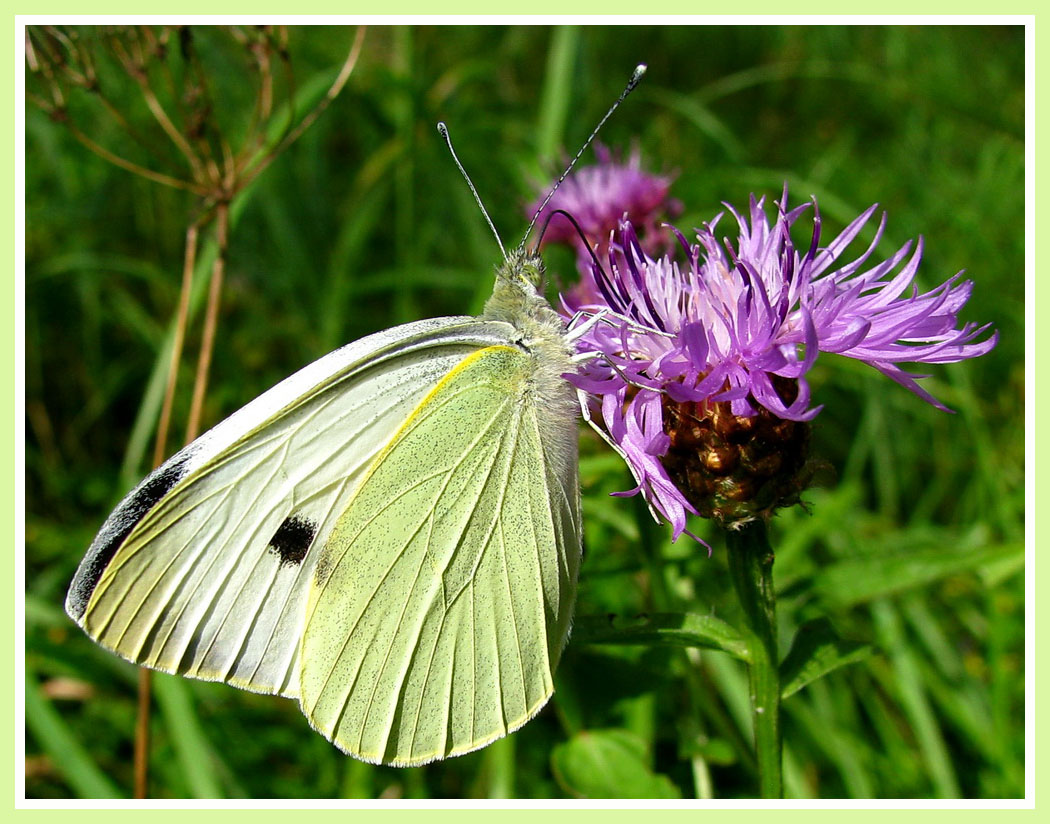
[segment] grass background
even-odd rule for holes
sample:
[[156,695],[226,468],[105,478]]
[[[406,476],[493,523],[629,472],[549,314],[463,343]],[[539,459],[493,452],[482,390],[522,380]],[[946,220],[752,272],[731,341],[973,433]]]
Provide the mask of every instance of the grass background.
[[[229,260],[204,424],[215,423],[282,377],[344,342],[416,317],[477,312],[489,292],[497,250],[433,126],[442,118],[506,242],[514,242],[526,224],[522,205],[589,133],[638,61],[650,64],[647,78],[602,134],[614,150],[638,146],[651,170],[674,173],[683,230],[713,216],[724,199],[742,206],[750,192],[777,194],[786,179],[795,198],[819,197],[828,237],[874,201],[890,213],[882,254],[921,233],[927,245],[919,280],[928,289],[964,267],[976,286],[964,319],[994,322],[1002,342],[984,359],[936,369],[926,386],[958,413],[938,413],[866,367],[828,356],[812,372],[815,402],[826,404],[814,427],[814,451],[834,468],[834,479],[772,523],[783,650],[801,623],[827,615],[842,636],[874,645],[874,654],[803,689],[784,703],[785,789],[795,797],[1018,797],[1023,795],[1023,30],[1019,27],[622,27],[372,28],[350,84],[311,129],[243,194],[233,211]],[[136,670],[90,643],[61,611],[65,588],[103,517],[147,469],[159,398],[150,388],[173,320],[192,197],[133,176],[90,153],[59,123],[29,103],[26,141],[26,795],[35,798],[129,793]],[[161,797],[404,797],[753,796],[745,671],[720,652],[569,644],[551,706],[520,732],[478,753],[411,771],[375,768],[344,757],[309,729],[294,703],[217,685],[156,678],[152,794]],[[682,610],[737,620],[720,542],[711,556],[650,523],[636,502],[607,495],[632,484],[618,461],[585,432],[581,442],[587,548],[577,610],[581,616]],[[241,49],[219,29],[197,31],[218,119],[233,133],[245,122],[253,84]],[[354,30],[324,27],[289,31],[289,49],[300,99],[312,99],[332,81]],[[70,99],[70,118],[97,143],[146,163],[93,100]],[[174,421],[185,421],[200,330],[198,309],[180,375]],[[136,124],[151,125],[135,86],[114,76],[111,93]],[[160,135],[151,145],[171,169],[179,158]],[[550,255],[554,272],[571,277],[571,256]]]

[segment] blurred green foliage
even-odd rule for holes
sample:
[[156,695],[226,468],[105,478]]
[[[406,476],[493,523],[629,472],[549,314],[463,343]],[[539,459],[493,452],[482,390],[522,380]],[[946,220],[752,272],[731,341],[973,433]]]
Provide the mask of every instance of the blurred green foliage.
[[[818,195],[828,238],[873,201],[890,213],[883,253],[921,232],[927,244],[919,281],[927,289],[964,267],[976,285],[963,319],[994,322],[1002,342],[984,359],[936,370],[926,386],[959,414],[939,413],[861,364],[823,357],[812,374],[815,402],[826,404],[814,429],[814,451],[833,468],[828,484],[773,521],[782,656],[799,626],[825,616],[842,637],[874,647],[872,655],[804,686],[784,703],[785,789],[799,797],[1016,797],[1023,794],[1023,31],[1018,27],[625,27],[558,29],[542,27],[373,28],[347,88],[310,130],[249,187],[234,210],[221,320],[204,417],[209,426],[294,370],[347,340],[418,317],[479,311],[498,251],[433,125],[443,119],[500,232],[513,243],[526,224],[523,205],[589,133],[638,61],[650,64],[647,78],[601,136],[615,150],[639,146],[651,170],[673,172],[683,231],[754,192],[776,195],[786,179],[797,202]],[[89,93],[70,94],[67,123],[27,102],[26,341],[27,796],[55,798],[129,793],[136,670],[88,641],[61,611],[65,588],[98,526],[116,501],[147,469],[158,400],[147,391],[176,311],[185,229],[196,213],[194,197],[116,169],[73,139],[69,122],[113,153],[177,170],[180,157],[151,120],[135,84],[99,63],[107,94],[147,133],[146,148],[127,142],[116,122]],[[293,702],[160,675],[156,680],[152,790],[157,797],[560,797],[613,795],[750,797],[756,790],[742,664],[722,652],[668,645],[613,646],[570,642],[552,705],[517,734],[477,753],[415,770],[376,768],[346,758],[310,730]],[[715,544],[712,557],[685,537],[673,545],[635,500],[607,496],[632,485],[618,459],[582,433],[586,542],[579,615],[687,612],[738,621],[720,544],[705,523],[692,527]],[[234,135],[249,122],[254,79],[245,52],[225,29],[196,29],[215,116]],[[354,30],[321,27],[288,31],[290,74],[279,81],[306,106],[328,87],[349,49]],[[174,420],[184,421],[201,328],[196,313],[180,375]],[[569,278],[572,260],[553,251],[551,269]],[[28,77],[29,92],[46,96],[40,76]],[[164,59],[179,72],[179,50]]]

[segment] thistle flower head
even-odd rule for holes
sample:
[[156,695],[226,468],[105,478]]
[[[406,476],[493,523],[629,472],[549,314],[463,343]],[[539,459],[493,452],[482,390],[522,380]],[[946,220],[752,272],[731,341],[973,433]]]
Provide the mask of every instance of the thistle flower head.
[[[545,217],[557,210],[564,210],[573,216],[587,240],[582,239],[570,221],[559,215],[552,217],[543,239],[544,243],[565,243],[575,248],[581,262],[590,260],[590,248],[603,258],[613,233],[627,214],[645,249],[653,254],[666,251],[670,236],[659,221],[679,214],[682,204],[668,196],[674,175],[656,175],[643,170],[639,150],[633,149],[625,163],[606,147],[596,143],[594,148],[599,163],[577,169],[565,179],[539,217],[538,224],[543,225]],[[527,208],[530,215],[537,210],[546,192]]]
[[[947,408],[916,382],[924,376],[908,373],[898,365],[904,362],[949,363],[984,354],[996,345],[998,335],[970,322],[958,327],[957,315],[970,296],[973,284],[957,275],[927,293],[912,285],[922,254],[922,241],[907,243],[885,261],[872,260],[886,223],[883,215],[873,240],[859,257],[844,262],[844,252],[877,210],[873,205],[824,246],[816,201],[788,209],[786,189],[771,221],[763,199],[752,197],[746,215],[726,206],[736,225],[737,241],[719,240],[714,232],[721,216],[698,230],[694,245],[674,230],[686,254],[683,262],[646,253],[631,222],[623,221],[608,256],[608,272],[593,265],[588,274],[595,299],[581,309],[605,315],[579,337],[578,349],[589,356],[574,382],[595,397],[604,429],[634,471],[639,491],[673,526],[676,539],[684,530],[688,511],[714,518],[728,526],[769,514],[777,507],[797,500],[808,440],[808,425],[822,407],[812,405],[806,376],[820,353],[833,353],[863,361],[940,409]],[[789,232],[805,213],[811,213],[812,229],[807,245],[797,249]]]

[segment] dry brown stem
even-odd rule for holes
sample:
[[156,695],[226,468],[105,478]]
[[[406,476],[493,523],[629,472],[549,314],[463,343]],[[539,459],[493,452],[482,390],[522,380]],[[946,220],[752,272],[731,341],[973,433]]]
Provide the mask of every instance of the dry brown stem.
[[[153,453],[154,467],[165,457],[177,382],[189,318],[189,304],[201,233],[212,224],[218,249],[212,268],[185,440],[192,441],[199,432],[217,331],[229,240],[229,212],[234,199],[309,128],[345,87],[362,50],[365,28],[358,28],[347,56],[330,88],[317,105],[296,123],[294,71],[287,47],[287,28],[271,27],[247,31],[234,27],[227,31],[246,49],[258,84],[251,121],[238,149],[222,133],[209,96],[208,79],[195,50],[190,30],[182,27],[120,27],[101,30],[102,36],[89,41],[77,27],[27,27],[25,46],[28,69],[46,86],[46,95],[27,91],[27,99],[68,127],[75,138],[96,155],[121,168],[159,184],[187,191],[196,196],[195,217],[187,227],[182,275],[172,351]],[[69,108],[70,93],[87,94],[99,102],[122,132],[140,146],[157,163],[158,146],[132,126],[132,120],[99,85],[92,43],[100,43],[128,78],[135,83],[150,114],[187,166],[183,176],[165,173],[125,157],[93,140],[74,123]],[[148,789],[150,702],[151,680],[149,670],[141,669],[139,680],[134,762],[134,796],[144,798]],[[283,66],[288,120],[280,136],[265,149],[276,112],[274,58]],[[166,58],[171,41],[176,41],[186,65],[180,89]],[[158,82],[171,106],[163,104]]]

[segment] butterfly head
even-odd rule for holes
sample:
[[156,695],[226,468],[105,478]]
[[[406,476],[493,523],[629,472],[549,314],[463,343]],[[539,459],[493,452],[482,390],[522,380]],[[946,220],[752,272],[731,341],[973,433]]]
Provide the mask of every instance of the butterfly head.
[[504,262],[497,267],[497,284],[503,281],[515,286],[526,294],[532,293],[541,294],[546,284],[545,267],[541,257],[538,253],[519,248],[512,251],[507,257]]
[[559,330],[563,328],[562,321],[544,297],[546,282],[545,266],[540,256],[535,252],[520,247],[509,252],[504,260],[497,268],[495,285],[492,296],[485,305],[484,317],[507,321],[521,328],[534,328],[536,322],[545,327]]

